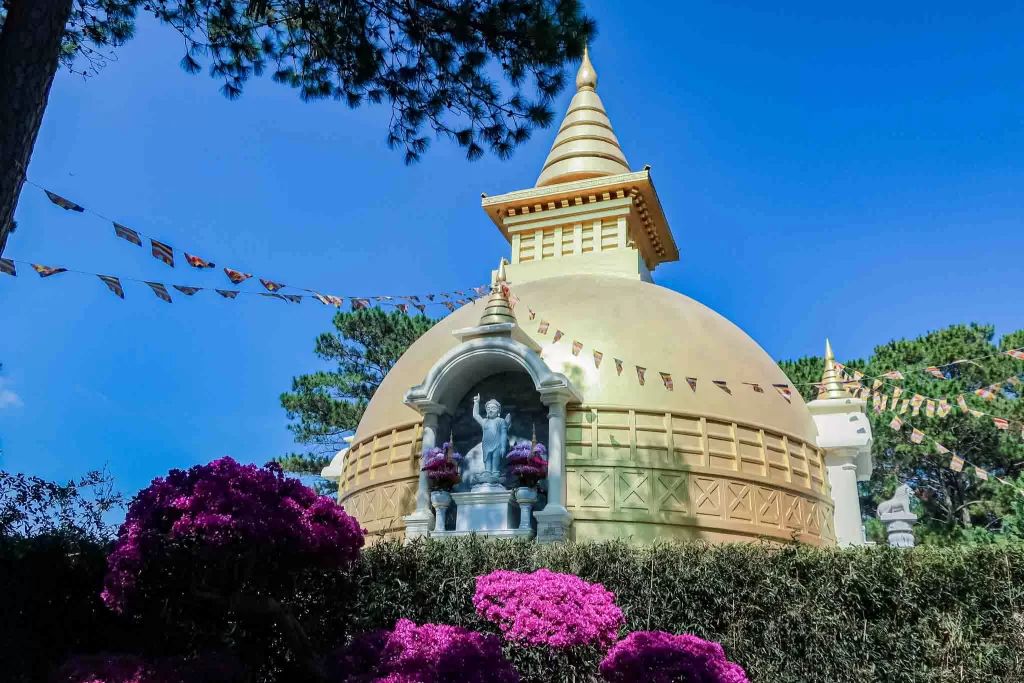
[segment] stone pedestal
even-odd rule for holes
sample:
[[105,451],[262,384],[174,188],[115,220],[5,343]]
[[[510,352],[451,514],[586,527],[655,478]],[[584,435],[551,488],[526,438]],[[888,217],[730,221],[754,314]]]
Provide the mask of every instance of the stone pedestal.
[[518,528],[528,530],[531,528],[531,513],[538,500],[538,491],[534,488],[524,487],[520,487],[515,490],[515,498],[519,505],[520,509],[520,524]]
[[431,532],[430,537],[458,536],[474,534],[497,537],[533,537],[533,532],[531,528],[519,529],[517,514],[519,508],[512,491],[499,487],[495,490],[475,490],[467,492],[453,493],[451,497],[456,506],[456,525],[454,530]]
[[915,513],[903,511],[880,514],[880,518],[886,529],[889,545],[893,547],[900,547],[909,548],[915,546],[915,540],[912,529],[918,518]]
[[560,542],[568,539],[568,531],[572,521],[572,515],[567,509],[560,505],[552,504],[549,498],[548,504],[541,510],[534,513],[534,517],[537,521],[537,540],[541,542]]
[[433,531],[438,532],[446,531],[446,525],[447,511],[451,503],[452,498],[449,491],[431,491],[431,503],[435,511],[435,523]]

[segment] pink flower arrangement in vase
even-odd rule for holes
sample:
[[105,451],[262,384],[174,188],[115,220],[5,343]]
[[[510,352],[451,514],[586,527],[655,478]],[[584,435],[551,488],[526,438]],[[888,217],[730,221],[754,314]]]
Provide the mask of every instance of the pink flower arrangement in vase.
[[506,458],[509,473],[517,478],[520,486],[531,489],[536,488],[539,482],[547,477],[548,471],[548,464],[546,458],[547,452],[545,446],[539,443],[531,444],[524,443],[513,446]]
[[421,469],[426,472],[429,485],[431,491],[449,491],[461,482],[460,464],[464,457],[455,451],[452,442],[445,442],[440,448],[434,447],[425,452],[422,459],[423,464]]

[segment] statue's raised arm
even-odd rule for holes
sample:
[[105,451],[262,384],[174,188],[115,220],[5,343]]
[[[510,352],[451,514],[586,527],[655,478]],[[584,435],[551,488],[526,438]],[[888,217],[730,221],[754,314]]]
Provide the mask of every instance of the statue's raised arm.
[[504,420],[508,428],[510,428],[512,423],[512,418],[511,413],[507,413],[504,419]]
[[483,425],[484,423],[484,419],[480,413],[480,395],[478,394],[473,397],[473,416],[475,420],[478,424]]

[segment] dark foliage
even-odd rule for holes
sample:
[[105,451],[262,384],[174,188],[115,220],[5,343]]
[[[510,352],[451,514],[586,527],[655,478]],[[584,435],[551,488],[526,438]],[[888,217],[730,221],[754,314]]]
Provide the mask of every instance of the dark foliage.
[[[288,601],[321,653],[329,652],[358,633],[392,627],[398,619],[449,624],[487,632],[494,628],[478,618],[471,603],[476,576],[500,568],[529,572],[543,566],[606,585],[626,614],[626,631],[653,630],[692,634],[721,643],[728,658],[744,667],[754,683],[809,683],[914,681],[924,683],[1017,682],[1024,667],[1024,545],[917,548],[907,552],[882,547],[842,551],[797,546],[719,545],[692,544],[633,547],[618,543],[553,546],[467,539],[454,542],[371,546],[351,571],[311,572],[297,580]],[[15,683],[39,680],[38,673],[59,664],[65,654],[112,650],[169,655],[227,645],[258,670],[255,681],[294,681],[288,652],[277,630],[246,630],[228,623],[202,632],[172,626],[128,628],[101,605],[98,597],[104,569],[101,548],[77,560],[50,555],[43,546],[16,549],[7,543],[0,551],[0,582],[15,619],[3,619],[4,678]],[[577,663],[590,660],[587,671],[596,671],[600,653],[560,653],[554,656],[548,649],[505,647],[507,656],[522,672],[524,682],[582,683],[588,679]]]

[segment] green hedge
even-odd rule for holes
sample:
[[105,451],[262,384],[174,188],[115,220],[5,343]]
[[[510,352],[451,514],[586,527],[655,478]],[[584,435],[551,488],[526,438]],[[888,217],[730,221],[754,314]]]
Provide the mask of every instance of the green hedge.
[[[323,653],[358,631],[391,627],[399,617],[491,630],[477,619],[471,602],[476,576],[500,568],[529,572],[543,566],[602,583],[615,593],[631,630],[657,629],[692,633],[722,643],[729,658],[745,667],[753,683],[918,682],[1024,681],[1024,545],[927,548],[899,551],[883,547],[844,551],[795,546],[682,544],[635,547],[620,543],[546,545],[464,539],[408,545],[382,544],[367,549],[353,571],[310,573],[297,578],[290,602]],[[275,632],[215,634],[212,622],[191,630],[163,624],[131,622],[114,617],[98,600],[103,571],[102,548],[80,548],[69,558],[59,546],[38,542],[16,546],[0,543],[0,589],[4,606],[0,629],[0,679],[19,682],[44,680],[46,670],[69,655],[106,651],[164,653],[228,645],[261,671],[256,680],[278,683],[289,681],[287,652]],[[524,674],[524,683],[588,682],[596,655],[583,651],[556,657],[549,652],[516,647],[508,654]]]
[[[543,546],[520,542],[488,542],[471,539],[409,545],[381,544],[367,550],[357,570],[348,576],[322,576],[305,584],[302,600],[310,619],[323,621],[321,632],[335,637],[346,620],[356,630],[390,626],[399,617],[486,629],[475,616],[471,601],[476,576],[498,568],[527,571],[545,567],[601,583],[614,592],[627,618],[627,629],[687,632],[722,643],[729,658],[743,665],[754,683],[878,682],[1024,681],[1024,546],[896,549],[883,547],[844,551],[797,546],[676,544],[639,547],[618,543]],[[583,673],[540,653],[514,650],[510,654],[530,680],[554,683],[587,680]]]

